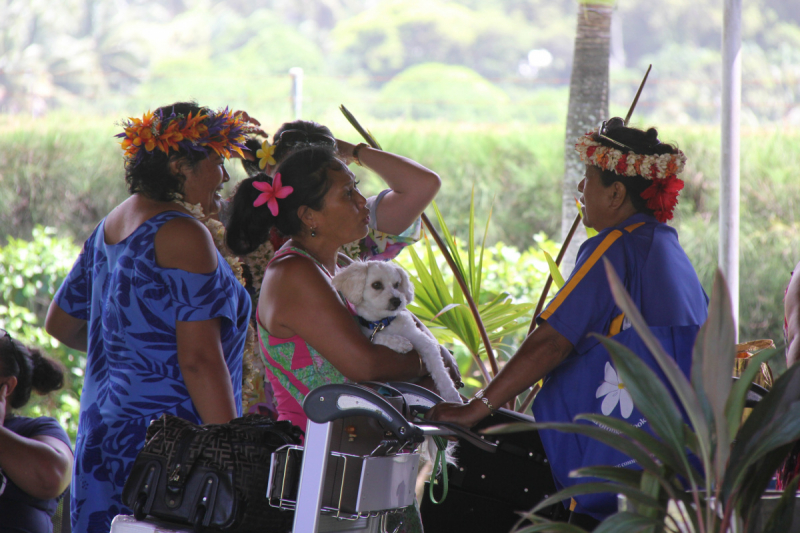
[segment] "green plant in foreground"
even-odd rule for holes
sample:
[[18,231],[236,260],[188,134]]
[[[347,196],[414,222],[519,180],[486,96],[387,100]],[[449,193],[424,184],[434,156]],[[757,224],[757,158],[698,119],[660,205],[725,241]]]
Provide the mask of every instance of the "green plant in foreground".
[[[707,323],[701,328],[694,346],[691,378],[687,379],[672,358],[668,356],[655,338],[614,272],[607,264],[608,277],[616,301],[653,354],[675,392],[678,402],[674,400],[667,387],[638,356],[614,340],[599,337],[610,353],[618,373],[637,407],[648,420],[655,436],[615,418],[592,414],[581,415],[576,418],[612,428],[613,432],[588,424],[564,423],[510,424],[486,432],[497,433],[520,431],[526,428],[551,429],[586,435],[628,454],[642,470],[597,466],[575,470],[573,476],[601,478],[608,481],[575,485],[543,501],[525,517],[534,524],[520,527],[518,533],[545,531],[578,532],[584,531],[574,525],[553,523],[531,514],[549,505],[582,494],[609,492],[625,494],[636,510],[619,512],[607,518],[594,532],[599,533],[686,531],[697,533],[776,533],[789,531],[799,477],[795,478],[785,490],[779,504],[764,526],[760,524],[761,498],[776,470],[800,435],[800,364],[788,369],[775,383],[773,388],[756,406],[742,425],[741,420],[749,386],[761,364],[777,354],[775,349],[755,355],[739,381],[734,384],[731,377],[735,358],[733,322],[730,297],[723,275],[717,270]],[[703,465],[699,472],[690,461],[690,453]],[[684,422],[681,409],[687,413],[690,425]]]

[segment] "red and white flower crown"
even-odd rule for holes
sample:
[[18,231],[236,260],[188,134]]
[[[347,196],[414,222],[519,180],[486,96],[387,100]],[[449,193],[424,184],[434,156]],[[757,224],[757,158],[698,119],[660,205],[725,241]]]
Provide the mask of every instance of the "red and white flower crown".
[[606,137],[609,141],[631,150],[628,154],[617,149],[606,146],[594,140],[598,132],[590,132],[578,139],[575,148],[584,164],[595,166],[603,170],[611,171],[621,176],[633,177],[637,176],[653,181],[652,185],[642,192],[641,197],[647,201],[647,207],[653,210],[656,218],[662,223],[672,219],[679,192],[685,184],[677,176],[684,168],[687,159],[684,153],[679,150],[675,154],[645,155],[637,154],[624,145]]

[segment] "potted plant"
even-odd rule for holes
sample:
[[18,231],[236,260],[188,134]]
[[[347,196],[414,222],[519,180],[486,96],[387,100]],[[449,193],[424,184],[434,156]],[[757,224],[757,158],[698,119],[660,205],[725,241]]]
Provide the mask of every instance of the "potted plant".
[[[726,283],[720,271],[716,273],[707,323],[701,328],[694,346],[691,374],[689,380],[658,343],[610,265],[605,264],[615,300],[653,354],[674,392],[635,354],[612,339],[600,337],[636,407],[648,419],[653,435],[616,418],[593,414],[579,415],[573,423],[535,423],[531,427],[578,433],[594,438],[629,455],[641,470],[607,466],[583,468],[572,472],[572,476],[600,478],[602,482],[588,482],[565,489],[545,500],[524,517],[528,525],[518,525],[516,533],[529,533],[541,531],[580,532],[584,530],[569,524],[549,522],[533,514],[546,506],[582,494],[609,492],[623,494],[634,507],[608,517],[594,531],[598,533],[685,531],[700,533],[784,533],[790,530],[798,477],[784,491],[777,506],[766,520],[761,519],[762,497],[774,473],[800,435],[800,365],[788,368],[742,424],[742,415],[749,386],[761,364],[777,354],[776,349],[758,353],[736,383],[731,379],[735,355],[735,327]],[[486,431],[498,433],[530,429],[531,424],[511,424]],[[689,423],[685,423],[682,412],[686,413]]]

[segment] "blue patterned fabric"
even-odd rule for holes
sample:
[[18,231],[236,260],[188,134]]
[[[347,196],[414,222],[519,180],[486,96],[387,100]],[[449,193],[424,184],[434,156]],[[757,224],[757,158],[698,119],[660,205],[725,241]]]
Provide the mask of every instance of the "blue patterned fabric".
[[88,353],[76,443],[71,506],[73,531],[84,533],[108,533],[113,516],[132,512],[121,503],[122,488],[137,454],[143,446],[147,426],[166,412],[198,424],[201,420],[189,396],[180,371],[176,350],[176,321],[200,321],[220,317],[222,346],[231,378],[236,404],[241,415],[242,357],[251,307],[250,299],[223,257],[218,254],[218,267],[213,273],[201,274],[159,267],[155,261],[154,238],[160,227],[172,218],[189,216],[175,211],[167,211],[152,217],[121,242],[114,245],[104,244],[104,221],[97,226],[55,298],[56,304],[71,316],[88,321]]

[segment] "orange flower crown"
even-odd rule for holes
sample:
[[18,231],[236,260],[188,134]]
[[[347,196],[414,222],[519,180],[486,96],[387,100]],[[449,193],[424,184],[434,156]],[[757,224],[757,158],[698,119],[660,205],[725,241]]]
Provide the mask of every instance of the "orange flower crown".
[[657,220],[663,223],[673,218],[673,212],[678,200],[678,195],[685,183],[676,176],[683,171],[687,158],[681,150],[671,154],[647,155],[636,154],[632,151],[628,153],[604,145],[594,140],[596,132],[590,132],[580,138],[574,147],[585,164],[595,166],[603,170],[611,171],[619,175],[632,177],[638,176],[653,182],[640,196],[647,201],[647,208],[652,209]]
[[120,142],[126,161],[134,166],[138,165],[144,158],[158,150],[168,155],[170,150],[181,151],[202,151],[208,153],[212,150],[222,157],[231,158],[231,151],[243,156],[245,136],[251,129],[241,114],[232,112],[226,109],[215,112],[204,108],[196,114],[183,115],[174,113],[165,117],[162,110],[156,113],[147,111],[141,119],[132,117],[123,123],[124,132],[115,136],[124,139]]

